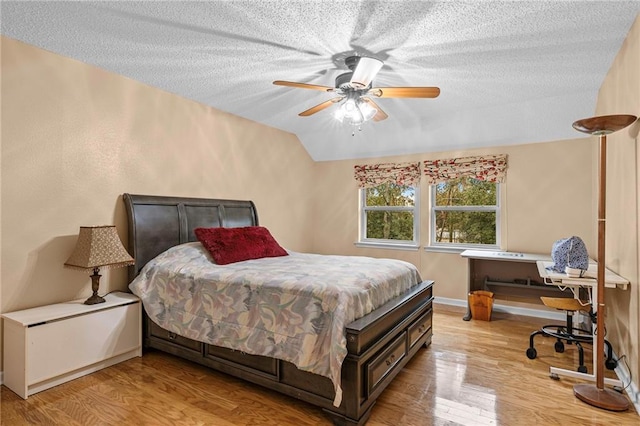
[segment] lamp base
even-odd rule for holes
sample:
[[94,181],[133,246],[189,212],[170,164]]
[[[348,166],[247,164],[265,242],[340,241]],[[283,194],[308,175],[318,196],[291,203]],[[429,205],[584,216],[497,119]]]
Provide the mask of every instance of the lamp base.
[[629,402],[625,396],[617,392],[607,389],[600,389],[594,384],[576,384],[574,387],[574,395],[579,399],[586,403],[596,407],[612,411],[626,411],[629,406]]
[[106,302],[106,300],[100,296],[96,294],[91,295],[88,299],[84,301],[84,304],[90,305],[102,303]]
[[99,281],[101,276],[99,273],[99,268],[95,267],[93,273],[94,274],[90,276],[92,281],[92,290],[93,294],[83,304],[91,305],[95,304],[104,303],[105,299],[99,296],[98,293],[99,285]]

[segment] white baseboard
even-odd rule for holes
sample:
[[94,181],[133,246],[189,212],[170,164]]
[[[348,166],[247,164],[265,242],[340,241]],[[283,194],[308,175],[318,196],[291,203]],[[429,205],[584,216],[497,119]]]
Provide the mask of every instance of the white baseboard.
[[[502,312],[517,315],[527,316],[539,318],[543,318],[555,320],[566,321],[566,314],[562,311],[555,312],[551,311],[537,309],[517,307],[513,306],[498,304],[494,303],[493,307],[493,311],[498,312]],[[466,300],[438,297],[434,297],[434,303],[440,303],[440,304],[456,306],[467,308],[468,304]]]

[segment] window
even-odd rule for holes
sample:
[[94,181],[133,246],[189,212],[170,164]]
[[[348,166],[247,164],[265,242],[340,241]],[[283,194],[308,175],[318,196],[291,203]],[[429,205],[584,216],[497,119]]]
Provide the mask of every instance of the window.
[[418,232],[419,216],[418,201],[416,186],[396,184],[388,182],[376,186],[360,189],[361,200],[360,239],[361,243],[406,245],[417,246],[419,241]]
[[498,248],[500,239],[499,183],[489,182],[478,180],[467,176],[437,183],[430,185],[431,199],[431,229],[430,246],[435,247],[468,248]]

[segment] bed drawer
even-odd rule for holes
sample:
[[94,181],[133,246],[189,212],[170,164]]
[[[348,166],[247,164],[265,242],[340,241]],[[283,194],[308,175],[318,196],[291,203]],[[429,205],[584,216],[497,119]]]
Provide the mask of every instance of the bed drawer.
[[186,338],[164,329],[150,320],[148,320],[149,336],[163,340],[179,346],[185,348],[192,350],[201,354],[202,352],[202,343],[191,339]]
[[432,309],[430,309],[410,326],[408,331],[409,335],[409,346],[410,348],[425,334],[431,329],[432,323]]
[[384,349],[380,354],[375,356],[370,362],[366,364],[367,384],[368,395],[372,393],[378,385],[395,366],[399,362],[404,358],[406,351],[406,332],[403,332]]
[[222,360],[228,364],[231,364],[237,367],[247,367],[252,370],[256,370],[275,376],[277,373],[277,360],[267,357],[247,354],[240,351],[236,351],[221,347],[211,345],[207,345],[206,348],[205,357],[216,360]]

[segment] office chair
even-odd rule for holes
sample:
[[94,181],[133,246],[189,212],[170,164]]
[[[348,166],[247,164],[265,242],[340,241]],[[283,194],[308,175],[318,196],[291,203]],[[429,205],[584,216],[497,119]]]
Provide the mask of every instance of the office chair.
[[[578,311],[582,311],[588,314],[591,319],[591,321],[595,323],[596,318],[589,305],[585,306],[578,300],[574,298],[563,298],[541,297],[543,304],[553,308],[566,311],[566,325],[553,324],[544,326],[530,335],[530,345],[526,352],[528,359],[535,359],[537,356],[537,352],[534,346],[534,340],[535,336],[540,335],[547,337],[553,337],[557,339],[554,345],[555,351],[559,353],[564,352],[565,344],[575,344],[578,349],[579,357],[579,365],[577,371],[583,373],[587,373],[587,368],[584,364],[584,355],[583,344],[593,344],[593,334],[591,331],[582,329],[573,325],[573,317]],[[613,359],[613,353],[612,348],[609,342],[605,340],[606,352],[607,355],[605,365],[609,370],[614,370],[617,366],[617,361]]]

